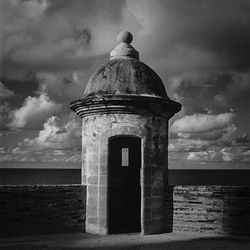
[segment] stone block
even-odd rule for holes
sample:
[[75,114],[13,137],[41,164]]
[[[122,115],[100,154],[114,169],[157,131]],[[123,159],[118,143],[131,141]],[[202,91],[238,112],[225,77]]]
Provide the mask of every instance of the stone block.
[[100,175],[99,178],[99,185],[106,186],[107,184],[107,178],[108,178],[107,174],[103,175]]
[[97,217],[88,217],[86,223],[88,224],[92,224],[97,225],[98,219]]
[[101,161],[100,166],[100,174],[103,175],[104,174],[108,174],[108,168],[107,163]]
[[98,198],[99,210],[105,210],[103,211],[104,213],[105,214],[106,214],[107,208],[107,195],[103,195],[105,196],[99,196]]
[[102,203],[99,207],[99,211],[98,209],[99,213],[99,217],[106,218],[107,218],[107,204]]
[[98,226],[95,224],[90,224],[86,223],[86,232],[92,234],[98,234],[99,230],[98,231]]
[[105,217],[100,216],[98,222],[99,229],[100,228],[107,228],[107,218]]
[[87,207],[91,206],[92,207],[97,206],[98,198],[98,196],[91,196],[87,197]]
[[88,176],[87,180],[87,184],[98,184],[98,176]]
[[98,185],[88,185],[87,188],[87,192],[89,197],[92,196],[97,196],[98,194]]
[[96,213],[98,213],[97,206],[92,206],[88,205],[87,210],[87,217],[95,217],[99,215]]
[[100,185],[99,187],[98,185],[99,193],[100,198],[101,197],[105,196],[106,201],[107,200],[106,195],[107,197],[107,189],[108,189],[107,185]]
[[[87,175],[90,176],[98,176],[99,172],[97,160],[94,161],[96,162],[93,162],[94,160],[91,162],[90,160],[89,165],[89,167],[86,172],[87,172]],[[96,159],[98,159],[97,157]]]
[[107,235],[108,233],[107,227],[105,226],[106,227],[101,227],[99,224],[98,229],[98,234],[103,235]]

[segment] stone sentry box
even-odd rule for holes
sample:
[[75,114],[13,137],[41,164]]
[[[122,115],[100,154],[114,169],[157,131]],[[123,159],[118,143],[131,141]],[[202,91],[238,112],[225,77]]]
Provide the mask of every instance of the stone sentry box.
[[88,82],[82,98],[71,103],[71,109],[77,113],[82,119],[82,184],[87,185],[86,210],[86,232],[97,234],[139,232],[146,234],[162,233],[166,230],[164,210],[164,186],[167,182],[168,132],[168,120],[182,108],[180,104],[168,98],[164,85],[158,75],[149,67],[139,60],[139,54],[130,44],[133,38],[131,33],[124,31],[119,34],[117,38],[119,45],[110,53],[110,60],[93,73]]

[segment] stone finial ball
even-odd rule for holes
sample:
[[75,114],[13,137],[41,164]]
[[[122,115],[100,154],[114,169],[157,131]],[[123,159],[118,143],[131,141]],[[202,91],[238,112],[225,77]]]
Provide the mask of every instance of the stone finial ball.
[[118,42],[121,43],[123,42],[124,43],[130,44],[132,42],[133,38],[133,36],[130,32],[126,31],[122,31],[122,32],[118,34],[117,39]]

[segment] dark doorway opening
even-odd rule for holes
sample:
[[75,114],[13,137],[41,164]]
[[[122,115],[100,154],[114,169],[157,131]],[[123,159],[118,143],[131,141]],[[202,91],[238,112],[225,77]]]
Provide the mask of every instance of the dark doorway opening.
[[141,139],[137,137],[127,136],[116,136],[110,138],[109,143],[108,179],[108,223],[109,233],[116,233],[141,232],[141,193],[140,180],[141,158]]

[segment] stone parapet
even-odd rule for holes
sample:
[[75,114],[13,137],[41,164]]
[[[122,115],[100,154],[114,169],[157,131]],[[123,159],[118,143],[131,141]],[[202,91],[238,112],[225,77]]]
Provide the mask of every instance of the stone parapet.
[[0,186],[0,237],[19,236],[41,234],[49,234],[73,232],[84,232],[85,228],[85,205],[86,187],[81,185],[54,185],[16,186],[13,185],[9,186]]
[[167,188],[165,199],[165,213],[170,215],[169,216],[167,224],[172,225],[172,232],[195,232],[208,234],[239,235],[250,235],[250,187],[238,186],[218,186],[173,186]]
[[[148,234],[164,232],[174,232],[197,233],[215,235],[250,235],[250,187],[240,186],[233,186],[209,185],[203,186],[188,185],[184,186],[165,186],[164,203],[162,207],[161,196],[152,196],[145,199],[144,214],[144,234]],[[84,232],[86,205],[85,199],[86,193],[86,186],[78,185],[57,185],[35,186],[0,186],[0,236],[5,237],[38,234]],[[98,200],[95,200],[102,205],[92,210],[92,214],[89,214],[89,230],[101,234],[107,234],[106,221],[107,208],[105,205],[105,200],[106,186],[89,186],[88,192],[94,195],[99,191]],[[99,220],[97,225],[97,209],[99,209]],[[88,201],[94,205],[95,199]]]

